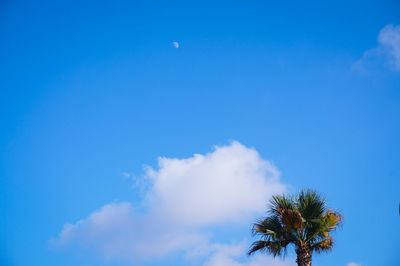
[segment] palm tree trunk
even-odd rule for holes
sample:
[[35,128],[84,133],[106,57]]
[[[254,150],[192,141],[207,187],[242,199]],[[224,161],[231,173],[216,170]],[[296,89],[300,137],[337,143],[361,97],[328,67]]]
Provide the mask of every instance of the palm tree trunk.
[[298,266],[311,266],[312,256],[312,255],[309,249],[306,245],[301,246],[297,247],[296,252],[297,256],[296,263],[297,261]]

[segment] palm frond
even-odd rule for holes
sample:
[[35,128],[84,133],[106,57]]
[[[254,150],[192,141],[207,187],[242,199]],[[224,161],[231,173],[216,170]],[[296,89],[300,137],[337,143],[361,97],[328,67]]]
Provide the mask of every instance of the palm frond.
[[321,219],[319,226],[320,235],[327,236],[328,233],[334,230],[340,225],[341,225],[342,220],[342,216],[340,213],[329,210],[328,210]]
[[313,252],[319,253],[324,252],[331,251],[335,243],[333,238],[329,236],[329,237],[326,238],[322,240],[317,242],[310,246],[310,250],[315,251]]
[[279,195],[277,196],[273,196],[271,200],[270,201],[269,211],[272,215],[276,215],[279,216],[280,214],[280,210],[285,209],[289,210],[293,210],[297,208],[296,207],[292,198],[284,195]]
[[311,220],[308,224],[306,232],[307,242],[312,243],[316,241],[321,241],[325,239],[330,237],[330,232],[334,231],[337,227],[341,225],[343,217],[340,213],[331,210],[327,210],[321,218]]
[[257,251],[264,250],[266,248],[268,241],[256,241],[254,242],[253,242],[247,254],[250,255],[256,252]]
[[293,230],[291,229],[300,230],[298,229],[302,230],[304,226],[304,222],[302,217],[299,211],[295,210],[282,209],[280,212],[282,222],[286,230]]
[[275,241],[255,241],[251,246],[248,252],[248,256],[256,252],[257,251],[261,251],[266,252],[274,256],[274,257],[279,256],[284,256],[286,253],[287,242]]
[[304,189],[306,190],[301,190],[296,200],[297,206],[298,211],[301,213],[302,217],[308,221],[313,219],[317,219],[321,217],[323,217],[322,216],[326,210],[326,202],[324,198],[319,194],[315,191],[308,189]]
[[271,216],[273,217],[268,217],[259,221],[253,225],[252,231],[253,235],[260,235],[264,237],[270,237],[271,239],[275,239],[279,238],[282,233],[283,229],[279,219],[277,216]]

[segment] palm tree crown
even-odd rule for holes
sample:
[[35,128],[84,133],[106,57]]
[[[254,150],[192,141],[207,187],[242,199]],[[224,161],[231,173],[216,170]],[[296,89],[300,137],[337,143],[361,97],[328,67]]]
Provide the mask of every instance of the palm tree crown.
[[325,199],[315,191],[307,189],[308,190],[301,190],[297,196],[273,196],[270,202],[269,216],[255,223],[252,230],[254,235],[262,237],[260,241],[256,241],[252,244],[248,253],[250,255],[257,251],[266,251],[274,256],[284,256],[290,243],[294,246],[297,256],[297,264],[300,266],[310,266],[313,252],[318,253],[331,250],[334,244],[334,240],[330,234],[333,231],[342,223],[342,216],[340,213],[327,208]]

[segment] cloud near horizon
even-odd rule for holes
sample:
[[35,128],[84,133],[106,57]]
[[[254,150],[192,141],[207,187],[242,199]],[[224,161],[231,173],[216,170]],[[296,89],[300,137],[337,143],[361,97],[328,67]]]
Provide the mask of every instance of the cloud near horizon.
[[361,264],[353,262],[349,262],[348,264],[347,262],[347,266],[361,266]]
[[267,265],[274,266],[293,266],[297,265],[293,259],[289,259],[285,261],[277,258],[274,258],[265,254],[257,254],[248,259],[244,261],[240,261],[237,259],[243,256],[247,252],[246,248],[249,247],[244,243],[239,243],[241,244],[223,245],[218,244],[214,246],[214,251],[210,257],[210,259],[205,262],[204,266],[263,266]]
[[364,53],[362,58],[353,65],[353,69],[358,70],[365,71],[365,69],[374,66],[372,65],[383,64],[387,66],[395,71],[400,71],[400,25],[394,26],[396,25],[389,24],[384,27],[380,32],[377,38],[378,43],[377,47],[369,50]]
[[[134,262],[158,259],[183,253],[185,258],[199,260],[209,266],[227,265],[222,261],[231,261],[230,265],[257,266],[260,259],[272,261],[270,257],[261,258],[255,256],[240,263],[234,260],[246,254],[246,245],[221,244],[215,237],[216,230],[227,223],[234,228],[242,228],[243,236],[237,241],[244,241],[249,244],[249,227],[254,218],[264,213],[269,198],[274,194],[280,194],[286,190],[286,186],[280,182],[280,174],[277,168],[270,162],[261,158],[256,150],[245,146],[237,142],[233,142],[228,146],[216,146],[214,151],[204,155],[196,154],[189,158],[180,159],[163,157],[158,159],[158,169],[146,168],[143,178],[150,181],[142,204],[147,207],[145,212],[138,212],[130,202],[119,202],[107,204],[83,219],[73,224],[66,224],[58,237],[52,240],[53,245],[64,246],[69,245],[91,248],[107,259],[125,259]],[[273,265],[291,265],[278,260],[274,260]]]

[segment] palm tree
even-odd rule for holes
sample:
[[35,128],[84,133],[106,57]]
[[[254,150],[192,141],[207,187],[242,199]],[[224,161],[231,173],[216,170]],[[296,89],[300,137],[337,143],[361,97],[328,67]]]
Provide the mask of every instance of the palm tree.
[[250,255],[258,251],[264,251],[271,254],[275,257],[280,256],[284,257],[287,251],[288,246],[294,246],[297,257],[296,261],[299,266],[311,266],[312,256],[313,252],[319,253],[332,250],[334,244],[334,240],[330,234],[333,231],[341,224],[343,216],[340,213],[327,208],[325,199],[319,194],[312,190],[301,190],[297,196],[273,196],[270,202],[269,216],[260,220],[254,224],[252,229],[253,235],[262,237],[259,241],[255,241],[251,246],[247,254]]

